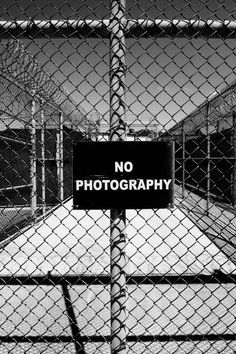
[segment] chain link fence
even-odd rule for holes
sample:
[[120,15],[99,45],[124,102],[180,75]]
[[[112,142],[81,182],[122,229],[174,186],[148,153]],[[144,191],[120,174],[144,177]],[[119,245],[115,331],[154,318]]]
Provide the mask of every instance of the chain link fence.
[[[0,194],[0,288],[0,353],[120,353],[236,353],[236,327],[235,316],[236,276],[235,237],[236,173],[235,156],[236,152],[235,71],[236,29],[234,1],[167,0],[159,1],[128,0],[94,1],[29,0],[12,2],[2,0],[0,12]],[[112,210],[74,210],[73,205],[73,145],[79,142],[101,143],[111,141],[165,142],[171,142],[174,160],[174,206],[163,209],[115,209],[115,200]],[[154,150],[153,159],[159,152]]]

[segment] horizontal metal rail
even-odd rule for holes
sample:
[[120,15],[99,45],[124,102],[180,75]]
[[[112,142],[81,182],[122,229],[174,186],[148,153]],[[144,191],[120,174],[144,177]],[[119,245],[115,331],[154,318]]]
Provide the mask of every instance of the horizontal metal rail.
[[191,160],[189,161],[198,160],[203,160],[201,161],[208,160],[235,160],[236,158],[234,157],[221,156],[217,157],[209,156],[198,157],[191,156],[187,157],[184,158],[182,157],[176,158],[177,161],[186,161]]
[[[59,286],[65,283],[65,282],[69,285],[110,285],[111,278],[109,275],[105,275],[71,276],[58,276],[47,275],[43,276],[0,276],[0,286],[10,286],[14,285],[29,286],[40,286],[44,285],[51,286]],[[214,284],[223,283],[221,284],[231,283],[236,284],[236,274],[225,274],[220,272],[218,273],[213,273],[209,275],[202,274],[194,275],[152,275],[148,276],[138,275],[127,276],[127,285],[156,285],[165,284],[169,285],[182,284]]]
[[36,159],[40,162],[45,161],[56,161],[58,160],[54,157],[50,158],[38,158]]
[[[168,342],[175,341],[173,342],[200,341],[236,341],[236,334],[228,333],[223,333],[221,334],[197,334],[175,335],[138,335],[127,335],[127,342]],[[73,342],[73,336],[24,336],[20,336],[14,335],[12,336],[0,336],[0,341],[3,343],[37,343],[41,342],[46,343],[66,343]],[[90,336],[81,336],[81,341],[84,343],[109,343],[111,340],[111,336],[92,335]]]
[[4,192],[6,191],[19,189],[28,188],[32,187],[32,184],[27,184],[23,185],[19,185],[13,186],[2,188],[0,188],[0,192]]
[[19,138],[14,138],[3,135],[0,134],[0,140],[5,141],[9,141],[14,143],[19,144],[30,146],[31,146],[31,142],[29,142],[22,140],[17,139]]
[[[193,20],[177,19],[173,20],[163,19],[125,19],[122,21],[124,28],[124,33],[127,38],[168,37],[173,38],[199,37],[210,38],[219,38],[223,39],[232,38],[236,38],[236,21],[206,20]],[[99,20],[39,20],[17,21],[0,21],[0,39],[19,38],[76,38],[109,38],[111,30],[109,19]]]

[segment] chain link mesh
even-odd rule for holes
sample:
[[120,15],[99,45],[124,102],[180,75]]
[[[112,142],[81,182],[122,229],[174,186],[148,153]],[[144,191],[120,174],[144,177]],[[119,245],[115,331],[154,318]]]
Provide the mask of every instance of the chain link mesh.
[[[0,12],[0,193],[0,288],[0,353],[164,353],[236,353],[235,294],[236,271],[235,240],[236,171],[235,52],[235,1],[174,0],[168,1],[88,1],[2,0]],[[174,147],[175,173],[174,207],[170,209],[87,210],[73,210],[72,185],[72,152],[74,143],[84,141],[126,140],[131,141],[171,141]]]

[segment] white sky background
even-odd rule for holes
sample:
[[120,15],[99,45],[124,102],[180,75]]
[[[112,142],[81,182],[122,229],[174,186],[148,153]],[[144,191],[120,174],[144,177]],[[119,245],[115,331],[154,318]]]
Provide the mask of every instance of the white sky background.
[[[160,129],[167,129],[195,109],[214,91],[218,91],[235,80],[235,58],[236,40],[229,40],[211,39],[207,41],[201,38],[179,39],[160,38],[155,40],[151,39],[126,39],[126,63],[127,67],[126,84],[126,90],[127,118],[136,118],[141,121],[146,118],[150,118],[160,124]],[[88,39],[84,40],[70,39],[40,39],[35,41],[23,40],[25,45],[41,64],[45,68],[52,73],[67,89],[73,97],[88,113],[96,110],[108,123],[109,119],[109,44],[107,40]],[[148,0],[133,1],[127,0],[127,18],[192,19],[209,19],[236,20],[235,0],[224,1],[220,0],[209,1],[193,0],[160,1]],[[17,0],[10,4],[8,0],[2,0],[1,19],[76,19],[80,18],[93,19],[109,18],[109,1],[92,0],[88,1],[76,0],[67,1],[61,0],[21,0]]]

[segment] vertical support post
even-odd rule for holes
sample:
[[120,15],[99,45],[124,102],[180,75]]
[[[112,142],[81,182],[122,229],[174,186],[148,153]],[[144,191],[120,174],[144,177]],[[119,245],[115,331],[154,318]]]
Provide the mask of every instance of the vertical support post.
[[232,142],[233,150],[233,154],[234,158],[233,163],[233,168],[232,185],[232,203],[235,208],[236,206],[236,113],[234,110],[232,114],[233,124]]
[[172,175],[173,187],[172,200],[170,205],[169,206],[170,208],[174,208],[174,201],[175,185],[175,179],[176,163],[176,139],[174,136],[171,142],[172,154],[173,158],[172,159]]
[[186,175],[185,171],[186,167],[185,165],[186,153],[185,148],[186,138],[184,128],[184,123],[183,121],[182,128],[182,198],[186,197],[185,196],[185,179]]
[[59,127],[57,135],[56,157],[57,165],[57,176],[58,180],[59,196],[59,200],[62,202],[64,198],[64,185],[63,166],[63,115],[60,111],[59,116]]
[[209,127],[209,121],[210,107],[209,109],[210,104],[208,101],[207,108],[206,126],[206,130],[207,148],[206,146],[207,169],[206,178],[207,178],[206,197],[206,211],[208,215],[209,210],[210,196],[210,180],[211,176],[210,169],[211,160],[210,162],[211,156],[210,143],[211,143]]
[[[125,276],[126,259],[125,248],[126,244],[125,225],[125,210],[112,209],[111,212],[111,298],[111,354],[126,354],[126,274]],[[125,0],[111,0],[110,39],[110,141],[126,141],[125,109],[125,45],[124,26]]]
[[40,109],[41,115],[41,173],[42,195],[42,209],[44,215],[46,211],[46,175],[45,156],[45,130],[44,111],[43,102],[41,102],[41,111]]
[[36,160],[36,121],[35,117],[36,111],[36,103],[34,98],[33,96],[31,103],[31,145],[30,172],[31,186],[32,184],[31,193],[31,203],[30,201],[31,207],[31,215],[34,216],[36,212],[37,206],[37,186],[36,167],[37,169]]

